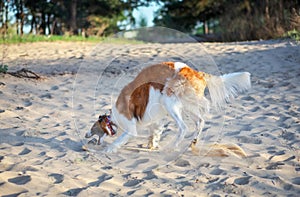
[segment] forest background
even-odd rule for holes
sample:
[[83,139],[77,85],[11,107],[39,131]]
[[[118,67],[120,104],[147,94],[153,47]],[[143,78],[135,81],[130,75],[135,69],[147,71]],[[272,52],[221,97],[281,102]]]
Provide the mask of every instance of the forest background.
[[[237,41],[267,39],[279,38],[285,36],[289,36],[299,40],[300,36],[300,0],[1,0],[0,5],[0,31],[3,39],[8,39],[14,37],[21,39],[24,35],[39,36],[78,36],[86,38],[108,36],[124,30],[147,26],[147,18],[143,14],[137,20],[133,15],[133,11],[137,10],[141,7],[146,7],[154,4],[159,7],[154,14],[153,22],[154,26],[162,26],[178,30],[189,34],[205,41]],[[29,31],[24,33],[24,28]]]

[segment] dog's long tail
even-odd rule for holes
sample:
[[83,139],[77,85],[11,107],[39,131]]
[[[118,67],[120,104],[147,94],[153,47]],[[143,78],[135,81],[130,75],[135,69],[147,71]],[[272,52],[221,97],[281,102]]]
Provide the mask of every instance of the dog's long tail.
[[251,73],[245,72],[236,72],[238,73],[233,73],[227,74],[220,76],[209,75],[209,74],[205,76],[206,82],[207,80],[207,85],[213,106],[215,106],[220,109],[220,108],[224,107],[224,105],[239,93],[249,89],[251,87],[250,74]]

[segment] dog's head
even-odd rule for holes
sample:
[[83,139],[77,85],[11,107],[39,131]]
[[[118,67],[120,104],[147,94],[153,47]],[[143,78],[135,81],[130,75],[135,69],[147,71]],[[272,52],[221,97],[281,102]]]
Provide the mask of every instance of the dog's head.
[[98,119],[93,125],[90,130],[86,133],[85,137],[88,138],[92,137],[94,135],[102,136],[105,134],[110,135],[108,136],[113,136],[116,134],[116,130],[117,126],[111,120],[111,119],[110,115],[106,115],[100,115]]

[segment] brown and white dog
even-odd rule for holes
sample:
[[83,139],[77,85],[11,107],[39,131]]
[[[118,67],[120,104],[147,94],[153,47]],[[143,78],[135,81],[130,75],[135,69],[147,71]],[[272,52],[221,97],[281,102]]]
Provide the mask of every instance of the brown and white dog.
[[[182,117],[182,110],[189,112],[196,125],[196,130],[197,134],[192,143],[196,143],[204,126],[203,114],[209,111],[210,105],[220,108],[228,101],[238,93],[251,88],[250,73],[246,72],[233,73],[220,76],[216,76],[194,70],[184,63],[178,62],[164,62],[144,68],[136,77],[133,81],[124,87],[119,95],[115,104],[112,108],[111,121],[117,124],[123,132],[114,142],[107,147],[106,152],[115,152],[131,138],[137,136],[139,127],[150,126],[155,127],[159,121],[167,115],[171,116],[177,124],[179,130],[175,141],[171,143],[176,147],[183,139],[187,131],[187,127]],[[149,145],[149,149],[158,148],[162,130],[153,129],[151,139]],[[210,101],[205,98],[204,92],[207,87],[210,95]],[[91,134],[90,130],[87,134]]]

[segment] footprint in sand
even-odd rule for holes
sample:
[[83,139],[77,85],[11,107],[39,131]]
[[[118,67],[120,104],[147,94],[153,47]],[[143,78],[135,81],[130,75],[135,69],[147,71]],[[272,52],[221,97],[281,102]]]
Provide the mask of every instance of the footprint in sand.
[[295,177],[297,178],[293,178],[292,181],[293,184],[300,185],[300,177]]
[[248,177],[243,177],[235,179],[234,182],[235,184],[240,185],[244,185],[249,184],[249,179],[250,181],[251,176],[246,176]]
[[105,174],[103,175],[99,177],[98,176],[98,180],[93,182],[91,182],[87,185],[94,187],[99,187],[101,183],[102,183],[113,178],[113,176],[111,175]]
[[129,181],[123,184],[123,186],[128,187],[133,187],[137,185],[142,182],[144,181],[140,179],[132,179],[134,180],[129,180]]
[[24,102],[24,106],[27,107],[31,106],[32,104],[32,103],[29,99],[25,99]]
[[13,183],[19,185],[23,185],[31,181],[31,176],[27,176],[29,175],[25,176],[21,176],[13,178],[8,179],[8,182]]
[[190,166],[190,165],[189,161],[181,159],[178,159],[175,164],[177,166],[181,167],[185,167]]
[[73,188],[75,189],[71,189],[63,193],[64,195],[69,196],[76,196],[83,190],[85,189],[83,188]]
[[51,90],[58,90],[59,88],[59,86],[55,86],[57,85],[53,86],[52,85]]
[[149,171],[145,172],[146,174],[146,176],[142,179],[146,180],[157,179],[159,178],[152,172],[154,171]]
[[282,169],[282,166],[285,165],[283,162],[274,162],[273,164],[273,162],[269,164],[266,168],[268,170],[275,170]]
[[241,98],[241,100],[248,101],[256,101],[254,100],[256,99],[251,96],[245,96]]
[[30,153],[32,151],[30,149],[26,148],[25,148],[17,155],[25,155]]
[[260,110],[261,108],[258,106],[257,106],[253,108],[248,111],[255,112],[256,112]]
[[56,173],[53,173],[48,175],[49,177],[53,177],[55,179],[54,184],[58,184],[62,182],[63,182],[64,178],[64,175]]
[[217,168],[215,169],[214,169],[209,173],[212,175],[221,175],[224,171],[224,170]]
[[25,144],[22,142],[18,142],[14,144],[11,145],[16,146],[23,146]]
[[43,99],[44,98],[48,99],[52,99],[53,98],[52,94],[48,93],[46,93],[40,96],[39,97]]

